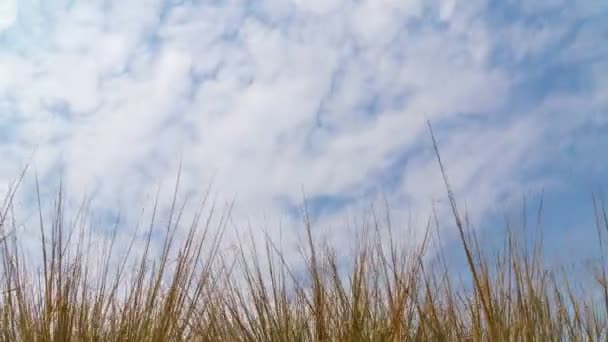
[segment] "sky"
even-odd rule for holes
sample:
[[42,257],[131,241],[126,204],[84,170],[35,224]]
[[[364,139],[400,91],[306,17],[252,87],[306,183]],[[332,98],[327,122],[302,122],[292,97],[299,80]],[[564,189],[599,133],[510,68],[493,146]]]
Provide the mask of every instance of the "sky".
[[504,212],[517,212],[525,196],[533,206],[543,192],[549,239],[559,246],[569,242],[592,243],[594,238],[578,231],[592,221],[591,191],[602,191],[607,179],[608,117],[608,2],[596,0],[499,1],[495,0],[263,0],[189,1],[145,0],[117,1],[1,0],[0,9],[0,184],[4,190],[27,163],[31,170],[21,190],[20,205],[26,222],[33,207],[33,172],[39,177],[44,194],[51,194],[61,175],[67,194],[76,201],[91,195],[99,212],[139,212],[160,189],[169,197],[181,162],[180,190],[187,194],[203,194],[210,185],[218,203],[233,203],[233,225],[297,240],[299,216],[305,199],[312,217],[334,243],[348,245],[353,233],[344,222],[380,199],[387,202],[397,224],[423,227],[434,206],[446,212],[446,195],[426,123],[431,121],[449,179],[462,208],[466,208],[480,225],[499,222]]

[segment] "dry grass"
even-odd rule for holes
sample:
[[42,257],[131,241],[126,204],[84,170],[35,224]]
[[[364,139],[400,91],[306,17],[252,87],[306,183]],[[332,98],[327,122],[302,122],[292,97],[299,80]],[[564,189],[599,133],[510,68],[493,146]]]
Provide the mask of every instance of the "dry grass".
[[[274,241],[267,239],[263,250],[247,249],[241,244],[234,255],[227,256],[218,249],[227,217],[220,218],[218,227],[209,225],[215,211],[209,203],[202,204],[191,223],[182,224],[182,210],[174,196],[172,210],[166,219],[159,252],[153,253],[152,227],[159,226],[155,207],[149,229],[143,231],[143,246],[134,247],[141,238],[134,235],[127,249],[115,247],[118,233],[115,228],[102,250],[91,248],[90,235],[76,223],[66,224],[61,191],[57,198],[52,219],[39,218],[41,260],[26,263],[18,241],[7,236],[1,241],[0,308],[0,339],[4,341],[565,341],[606,341],[608,334],[608,285],[603,243],[608,226],[606,210],[594,201],[601,252],[599,266],[589,270],[596,281],[585,284],[585,291],[577,291],[570,273],[546,269],[542,261],[542,243],[520,243],[513,229],[507,229],[501,250],[484,251],[460,214],[446,178],[446,184],[456,227],[468,269],[455,277],[441,251],[430,263],[427,253],[437,226],[431,219],[423,242],[414,249],[401,249],[392,237],[396,232],[387,220],[378,219],[360,239],[348,265],[341,264],[331,246],[316,241],[309,220],[305,220],[306,239],[300,253],[305,272],[294,270]],[[10,214],[15,185],[3,203],[0,223],[5,233],[15,229]],[[186,234],[178,238],[177,231],[185,226]],[[389,236],[388,243],[381,242],[381,236]]]

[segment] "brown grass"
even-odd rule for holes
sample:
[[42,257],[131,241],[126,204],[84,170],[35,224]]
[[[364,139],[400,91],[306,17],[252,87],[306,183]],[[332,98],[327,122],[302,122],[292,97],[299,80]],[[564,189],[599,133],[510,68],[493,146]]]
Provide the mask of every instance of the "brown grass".
[[[19,242],[8,233],[17,226],[11,219],[11,204],[18,184],[12,187],[2,206],[0,225],[5,235],[1,242],[0,307],[0,339],[4,341],[565,341],[606,341],[608,334],[608,284],[603,242],[608,225],[606,210],[594,199],[597,232],[601,251],[600,262],[590,272],[595,281],[584,284],[584,291],[578,291],[579,282],[570,273],[545,267],[541,240],[532,244],[522,243],[512,229],[507,229],[501,249],[484,250],[460,213],[446,177],[446,186],[461,247],[464,252],[467,269],[456,277],[441,249],[433,260],[428,257],[429,244],[436,242],[437,222],[429,221],[423,241],[415,248],[401,248],[393,237],[398,231],[391,227],[390,220],[375,219],[373,225],[352,243],[357,246],[346,266],[340,263],[333,247],[315,240],[310,220],[304,219],[306,238],[300,252],[304,272],[296,270],[276,243],[268,238],[263,246],[248,248],[238,243],[236,254],[226,255],[219,248],[229,212],[220,217],[218,226],[211,226],[211,218],[218,213],[210,203],[203,203],[190,223],[183,224],[182,211],[174,194],[172,209],[166,220],[160,246],[154,253],[152,232],[160,223],[154,206],[149,228],[134,234],[126,249],[117,247],[117,224],[102,248],[93,248],[90,231],[78,228],[86,214],[84,210],[68,225],[64,215],[63,194],[59,192],[51,219],[44,219],[41,211],[39,226],[41,258],[26,263]],[[184,228],[185,235],[177,235]]]

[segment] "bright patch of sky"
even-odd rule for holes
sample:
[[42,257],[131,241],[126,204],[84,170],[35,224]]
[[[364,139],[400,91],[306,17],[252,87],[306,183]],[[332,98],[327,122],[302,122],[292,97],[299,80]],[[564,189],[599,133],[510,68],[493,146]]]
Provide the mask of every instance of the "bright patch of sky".
[[15,23],[17,15],[17,0],[4,0],[0,2],[0,31],[5,30],[11,27]]
[[[292,220],[305,195],[317,220],[332,223],[385,195],[398,222],[413,213],[424,223],[434,202],[445,203],[445,194],[425,121],[432,121],[452,185],[461,202],[478,218],[515,207],[524,194],[546,192],[548,209],[553,201],[557,218],[574,205],[573,214],[590,218],[590,200],[564,201],[576,191],[598,191],[607,178],[605,153],[608,142],[608,1],[388,0],[332,1],[271,0],[183,1],[140,0],[114,1],[6,0],[0,3],[0,179],[6,184],[30,160],[43,184],[51,184],[61,172],[70,195],[94,194],[98,208],[124,208],[153,197],[160,182],[170,188],[180,158],[183,162],[182,189],[188,192],[204,191],[210,182],[220,201],[235,199],[234,221],[257,226],[269,218]],[[330,233],[340,244],[348,241],[349,233],[338,225]],[[270,232],[290,234],[284,223]]]

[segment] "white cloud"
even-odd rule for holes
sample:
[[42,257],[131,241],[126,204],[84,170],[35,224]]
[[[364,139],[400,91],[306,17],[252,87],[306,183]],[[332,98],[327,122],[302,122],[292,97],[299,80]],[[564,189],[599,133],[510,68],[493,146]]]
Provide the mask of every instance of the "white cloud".
[[0,32],[9,28],[14,24],[17,18],[18,10],[17,0],[2,0],[0,3]]
[[[503,41],[495,32],[506,32],[508,48],[518,56],[541,55],[548,44],[557,41],[554,27],[533,31],[528,27],[496,28],[482,19],[487,3],[399,1],[260,1],[248,9],[242,1],[188,4],[170,7],[158,1],[89,2],[68,7],[53,2],[46,10],[32,6],[27,14],[45,33],[38,35],[21,26],[15,35],[24,45],[0,48],[0,74],[10,76],[0,78],[0,131],[8,120],[18,139],[0,140],[0,147],[24,159],[35,145],[40,145],[35,161],[40,174],[52,174],[59,159],[64,161],[67,183],[74,193],[96,189],[100,205],[113,208],[118,202],[131,204],[151,193],[159,180],[172,179],[180,156],[184,163],[184,187],[202,190],[211,179],[224,200],[236,196],[238,220],[262,222],[261,216],[281,217],[286,214],[276,199],[298,202],[303,194],[356,197],[363,203],[375,197],[379,173],[403,172],[403,182],[393,187],[391,197],[398,209],[416,208],[426,215],[432,200],[442,196],[443,190],[434,158],[430,153],[426,119],[438,125],[457,125],[457,129],[440,129],[442,148],[454,186],[479,211],[489,210],[498,195],[535,184],[520,179],[518,169],[543,151],[549,103],[533,110],[508,109],[513,103],[512,88],[524,75],[494,63],[493,49]],[[597,109],[606,108],[605,97],[598,93],[577,96],[575,102],[584,106],[590,96],[597,97]],[[399,154],[408,155],[405,169],[390,170]],[[568,120],[564,133],[580,124]],[[403,198],[416,199],[416,203],[399,203]],[[465,120],[473,112],[480,120]],[[594,42],[592,33],[581,33]],[[584,44],[572,51],[587,50]]]
[[439,10],[439,16],[441,20],[449,22],[455,10],[457,1],[455,0],[442,0],[444,1],[440,1]]

